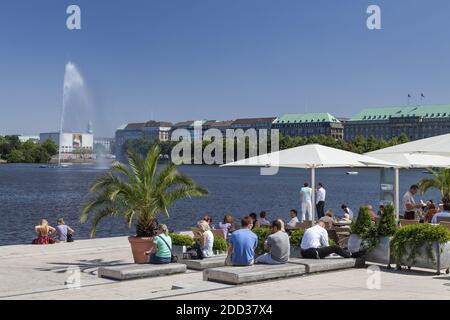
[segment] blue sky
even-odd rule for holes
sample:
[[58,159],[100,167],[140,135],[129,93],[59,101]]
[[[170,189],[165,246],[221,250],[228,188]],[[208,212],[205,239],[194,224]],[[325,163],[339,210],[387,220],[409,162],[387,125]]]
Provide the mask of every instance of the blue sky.
[[[425,94],[427,103],[450,103],[450,0],[404,0],[390,1],[370,0],[121,0],[2,0],[0,14],[0,134],[31,134],[57,129],[62,99],[62,82],[65,63],[70,60],[76,63],[84,77],[95,109],[97,134],[110,136],[121,123],[154,119],[174,121],[189,119],[230,119],[249,116],[268,116],[309,111],[327,111],[338,116],[351,116],[362,108],[406,104],[407,93],[413,94],[412,102],[416,103],[421,92]],[[378,4],[382,10],[382,31],[369,31],[366,27],[366,10],[369,4]],[[66,9],[69,4],[78,4],[82,10],[82,31],[66,30]]]

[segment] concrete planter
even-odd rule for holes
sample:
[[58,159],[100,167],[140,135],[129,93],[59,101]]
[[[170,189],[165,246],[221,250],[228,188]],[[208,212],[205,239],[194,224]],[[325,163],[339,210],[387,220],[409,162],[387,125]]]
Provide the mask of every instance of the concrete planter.
[[351,234],[349,237],[348,244],[347,244],[349,253],[350,252],[353,253],[360,251],[362,246],[362,240],[360,236],[356,234]]
[[173,254],[177,256],[179,260],[180,259],[183,259],[183,254],[187,252],[188,251],[188,247],[186,246],[173,245],[172,250]]
[[423,245],[419,250],[414,262],[410,261],[407,259],[411,250],[407,248],[407,252],[403,258],[398,261],[396,261],[397,265],[405,265],[409,267],[413,267],[429,269],[435,269],[438,275],[442,269],[446,269],[447,273],[449,272],[450,264],[450,241],[444,244],[434,243],[432,245],[432,251],[433,259],[429,258],[427,252],[427,246]]
[[389,237],[381,237],[377,246],[366,254],[366,261],[374,262],[375,263],[384,264],[389,266],[392,262],[391,255],[390,244],[391,238]]
[[290,257],[293,258],[300,258],[301,256],[301,251],[300,247],[295,247],[291,245],[290,248]]

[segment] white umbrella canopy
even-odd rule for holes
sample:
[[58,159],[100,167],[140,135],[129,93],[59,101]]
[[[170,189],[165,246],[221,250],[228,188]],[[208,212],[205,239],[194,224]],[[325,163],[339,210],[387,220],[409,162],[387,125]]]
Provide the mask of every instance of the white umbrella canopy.
[[392,162],[403,168],[418,168],[441,167],[450,167],[450,157],[440,155],[423,153],[383,153],[376,151],[365,154],[378,159]]
[[448,156],[450,156],[450,134],[446,134],[444,135],[436,136],[406,143],[382,149],[376,151],[374,152],[381,153],[427,153]]
[[[397,165],[387,161],[374,158],[366,155],[362,155],[342,150],[324,146],[317,144],[311,144],[262,155],[225,164],[223,167],[240,166],[267,167],[274,167],[297,168],[311,169],[311,187],[315,188],[315,168],[334,168],[357,167],[397,167]],[[312,201],[311,220],[314,220],[315,204],[315,193],[312,191]]]
[[238,166],[275,167],[298,168],[315,168],[358,167],[396,167],[397,165],[391,162],[364,155],[354,153],[317,144],[311,144],[262,155],[241,160],[223,165],[224,166]]

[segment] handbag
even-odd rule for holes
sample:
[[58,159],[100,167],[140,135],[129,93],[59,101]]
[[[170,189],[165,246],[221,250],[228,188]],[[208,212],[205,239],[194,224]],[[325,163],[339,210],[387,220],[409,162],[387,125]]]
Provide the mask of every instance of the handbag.
[[166,245],[169,249],[171,253],[171,263],[177,263],[178,261],[178,256],[174,255],[172,249],[168,244],[163,237],[158,236]]

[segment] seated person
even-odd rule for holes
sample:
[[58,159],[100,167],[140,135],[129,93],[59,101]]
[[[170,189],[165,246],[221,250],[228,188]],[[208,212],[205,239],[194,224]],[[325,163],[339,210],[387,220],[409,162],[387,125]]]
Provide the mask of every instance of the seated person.
[[442,199],[443,207],[443,211],[435,214],[432,218],[431,223],[436,224],[438,223],[438,218],[441,217],[449,217],[450,219],[450,198],[446,197]]
[[334,214],[332,210],[327,210],[324,217],[323,217],[320,219],[326,223],[326,230],[331,229],[333,228],[334,218]]
[[234,231],[229,238],[229,242],[228,255],[226,259],[226,265],[231,266],[248,266],[254,263],[255,250],[258,244],[258,239],[255,233],[251,232],[253,220],[249,216],[243,218],[241,222],[241,229]]
[[342,203],[341,208],[344,214],[344,217],[348,216],[348,220],[352,220],[354,218],[354,214],[352,210],[345,204],[343,204]]
[[293,209],[291,209],[289,213],[291,219],[290,220],[287,224],[287,228],[295,228],[297,224],[298,222],[299,224],[298,214],[297,210]]
[[59,218],[57,221],[56,231],[56,235],[55,240],[58,242],[72,242],[72,235],[74,234],[74,230],[67,226],[64,221],[63,218]]
[[427,206],[425,210],[425,221],[429,223],[431,223],[432,219],[437,212],[436,206],[435,205],[433,201],[434,200],[430,200],[428,201],[427,202]]
[[267,212],[265,211],[261,211],[260,213],[260,217],[259,224],[262,226],[271,226],[271,222],[268,220],[267,219]]
[[376,221],[377,215],[373,209],[373,206],[371,205],[366,205],[367,209],[372,221]]
[[257,228],[261,227],[260,226],[260,224],[258,220],[257,221],[257,217],[256,213],[252,213],[248,216],[252,219],[253,228],[252,226],[252,229]]
[[157,230],[157,234],[153,240],[155,247],[151,250],[146,252],[145,255],[150,255],[149,264],[167,264],[171,263],[172,249],[172,241],[169,235],[168,227],[164,224],[160,224]]
[[207,222],[210,227],[211,230],[214,230],[215,229],[213,224],[213,220],[211,216],[207,215],[206,214],[202,220]]
[[281,231],[284,232],[286,232],[285,227],[286,222],[285,221],[281,219],[277,219],[278,223],[279,221],[281,226]]
[[39,225],[35,226],[35,231],[38,237],[32,241],[32,244],[39,245],[43,245],[52,244],[56,242],[51,238],[56,232],[55,228],[51,227],[46,219],[42,219]]
[[337,254],[342,257],[346,258],[350,258],[352,257],[356,258],[362,256],[364,253],[364,251],[357,252],[352,254],[349,252],[336,245],[329,246],[328,237],[328,233],[325,228],[326,224],[321,217],[318,223],[314,226],[306,230],[302,239],[301,246],[301,254],[303,258],[310,259],[322,259],[328,256],[333,253]]
[[290,254],[290,244],[289,237],[286,233],[282,231],[281,223],[277,219],[271,223],[271,233],[265,242],[265,249],[269,251],[269,253],[266,253],[256,258],[256,263],[264,264],[268,264],[272,265],[281,264],[288,262]]
[[378,209],[377,215],[380,216],[384,213],[385,207],[385,206],[381,204],[379,207],[379,211]]
[[219,223],[219,229],[222,229],[224,235],[224,239],[226,240],[231,232],[233,227],[233,216],[230,214],[226,214],[223,219],[223,221]]
[[211,230],[209,225],[206,221],[202,220],[198,223],[199,230],[200,229],[201,230],[201,234],[199,238],[198,237],[199,243],[198,243],[201,256],[202,258],[206,258],[211,257],[214,255],[213,250],[214,236]]

